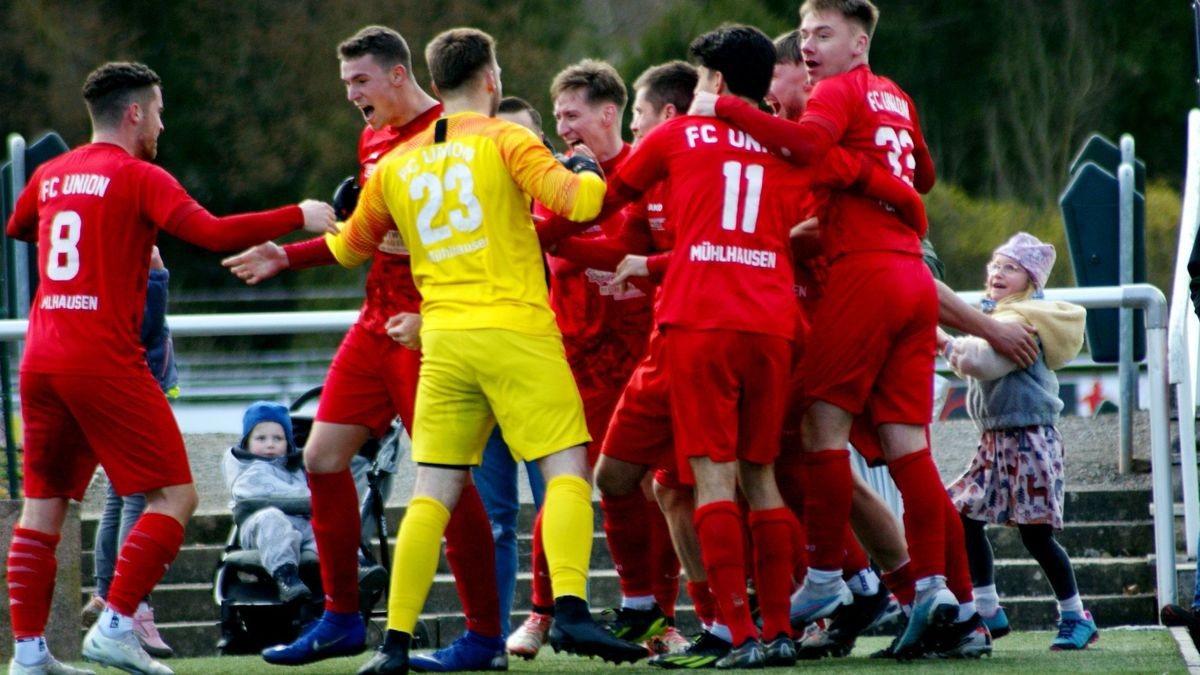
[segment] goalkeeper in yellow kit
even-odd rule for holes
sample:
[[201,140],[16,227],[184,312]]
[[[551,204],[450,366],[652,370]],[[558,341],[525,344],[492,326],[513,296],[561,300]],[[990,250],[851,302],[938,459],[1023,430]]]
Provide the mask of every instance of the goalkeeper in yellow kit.
[[423,357],[414,414],[413,456],[418,465],[414,492],[397,535],[385,641],[359,673],[407,673],[410,636],[435,574],[443,531],[472,466],[479,464],[486,439],[498,420],[512,453],[522,460],[537,460],[547,482],[543,521],[546,550],[556,602],[556,620],[550,643],[555,649],[617,661],[634,661],[646,654],[642,647],[615,638],[593,621],[585,598],[593,522],[585,443],[589,440],[580,399],[548,300],[541,251],[530,214],[530,197],[577,223],[593,219],[601,209],[606,186],[594,162],[582,156],[565,167],[525,128],[492,117],[501,98],[500,72],[490,35],[462,27],[439,34],[425,49],[435,91],[443,100],[445,117],[387,154],[366,186],[353,215],[327,243],[340,263],[350,267],[369,260],[383,236],[395,226],[410,252],[414,279],[423,299]]

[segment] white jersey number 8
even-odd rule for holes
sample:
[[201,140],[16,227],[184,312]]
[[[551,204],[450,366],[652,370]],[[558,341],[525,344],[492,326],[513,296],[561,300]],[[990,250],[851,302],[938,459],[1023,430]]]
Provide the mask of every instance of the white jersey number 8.
[[[410,182],[409,195],[413,200],[427,199],[418,212],[416,225],[421,242],[427,247],[451,237],[450,226],[462,232],[472,232],[482,224],[482,208],[473,190],[474,186],[473,175],[465,164],[456,164],[449,167],[441,177],[431,172],[419,175]],[[457,198],[461,206],[448,212],[449,225],[433,226],[433,221],[441,211],[446,191],[456,191]]]
[[50,249],[46,266],[46,276],[52,281],[67,281],[72,279],[79,273],[80,259],[78,245],[81,235],[82,222],[78,212],[67,210],[56,214],[50,226]]

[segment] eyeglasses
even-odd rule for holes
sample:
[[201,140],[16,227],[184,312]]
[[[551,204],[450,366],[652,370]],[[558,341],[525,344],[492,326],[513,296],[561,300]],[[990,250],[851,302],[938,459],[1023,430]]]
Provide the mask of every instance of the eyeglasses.
[[988,274],[992,274],[1003,273],[1007,275],[1010,274],[1016,274],[1023,271],[1023,268],[1018,265],[1011,263],[1004,263],[990,262],[986,268]]

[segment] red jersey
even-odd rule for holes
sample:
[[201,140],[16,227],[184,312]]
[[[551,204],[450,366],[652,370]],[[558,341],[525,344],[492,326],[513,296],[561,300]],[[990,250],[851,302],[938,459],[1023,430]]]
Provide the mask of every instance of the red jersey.
[[159,166],[136,158],[117,145],[92,142],[40,165],[19,197],[6,231],[10,237],[38,243],[39,284],[31,309],[26,346],[21,367],[22,372],[83,375],[126,376],[148,371],[140,338],[151,252],[159,227],[189,242],[214,250],[231,250],[285,234],[303,224],[302,212],[295,206],[247,215],[216,219],[187,194],[177,180]]
[[[864,65],[841,75],[824,80],[816,85],[801,120],[801,124],[812,122],[825,128],[842,148],[857,151],[912,185],[917,178],[918,157],[928,158],[929,151],[920,129],[915,106],[907,94],[889,79],[874,74]],[[921,255],[920,234],[904,223],[895,211],[878,200],[856,192],[834,191],[822,227],[823,250],[831,261],[844,254],[863,251],[892,251]]]
[[[612,271],[587,268],[549,253],[547,259],[550,275],[550,301],[562,333],[566,355],[579,387],[585,389],[622,387],[644,353],[652,321],[651,299],[642,291],[632,287],[623,293],[614,293],[606,287],[613,277]],[[576,235],[583,240],[605,236],[616,239],[626,217],[622,211]],[[612,175],[630,156],[631,146],[625,143],[618,155],[600,164],[606,175]],[[547,215],[539,204],[534,211],[539,215]]]
[[[365,295],[358,322],[366,329],[374,334],[386,335],[386,320],[392,316],[402,312],[419,313],[421,297],[414,284],[408,251],[401,241],[397,230],[391,230],[375,253],[365,284]],[[400,128],[387,126],[377,131],[367,125],[359,136],[358,154],[360,164],[359,185],[365,185],[379,160],[392,149],[426,128],[440,117],[443,107],[439,102]],[[333,264],[337,262],[321,237],[284,246],[295,269],[301,269],[318,264]]]
[[794,333],[796,312],[789,231],[805,215],[800,197],[809,191],[808,173],[771,154],[749,135],[724,121],[691,115],[670,119],[652,131],[610,181],[610,190],[627,198],[644,192],[668,176],[671,184],[666,200],[675,236],[675,246],[665,279],[658,323],[697,330],[718,329],[768,334],[791,339]]

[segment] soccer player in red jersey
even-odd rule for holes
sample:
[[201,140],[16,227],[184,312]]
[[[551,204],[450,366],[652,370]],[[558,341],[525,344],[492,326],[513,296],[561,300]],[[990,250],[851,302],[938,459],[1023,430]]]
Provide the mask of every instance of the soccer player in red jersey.
[[[569,363],[582,396],[589,432],[593,439],[588,450],[589,461],[594,464],[616,402],[633,369],[644,352],[651,321],[651,299],[639,289],[616,293],[608,285],[613,272],[590,268],[551,253],[546,257],[550,275],[550,300],[560,328]],[[592,151],[606,175],[612,172],[628,157],[632,147],[621,139],[621,121],[627,98],[625,84],[611,64],[587,58],[560,71],[551,83],[557,134],[570,148],[583,144]],[[526,620],[507,640],[508,652],[528,659],[534,658],[547,637],[552,621],[553,598],[545,565],[539,516],[534,526],[532,611]],[[601,220],[577,236],[594,239],[604,234],[615,236],[625,216],[619,212]],[[549,218],[553,215],[539,206],[534,209],[539,218]]]
[[8,236],[38,244],[39,284],[32,308],[19,378],[25,435],[24,472],[26,498],[7,561],[11,619],[16,645],[10,673],[81,673],[56,661],[46,648],[44,637],[57,566],[54,554],[70,499],[81,500],[98,462],[120,495],[145,492],[146,507],[121,549],[104,612],[83,640],[85,658],[132,672],[172,673],[143,650],[133,632],[133,613],[179,551],[185,526],[198,501],[181,434],[165,398],[147,367],[140,336],[151,253],[159,228],[211,250],[228,250],[302,227],[314,232],[334,231],[333,210],[326,204],[311,201],[270,211],[216,218],[192,199],[174,177],[153,163],[162,125],[163,100],[159,76],[142,63],[107,63],[89,74],[83,89],[93,128],[92,142],[39,166],[18,198],[7,228]]
[[[694,516],[708,579],[735,648],[715,663],[717,667],[744,667],[795,662],[786,603],[791,584],[793,523],[775,484],[773,461],[778,452],[795,320],[789,232],[803,215],[794,194],[809,190],[808,173],[794,171],[743,131],[726,123],[683,116],[663,123],[641,142],[638,150],[610,180],[610,197],[632,200],[663,179],[671,182],[666,204],[675,228],[676,248],[665,276],[657,321],[666,337],[675,448],[695,476],[697,509]],[[766,94],[776,56],[771,41],[754,28],[730,25],[698,37],[688,49],[699,65],[699,91],[726,92],[756,102]],[[734,501],[738,484],[748,500],[757,584],[766,648],[761,643],[747,607],[740,511]]]
[[[946,587],[947,559],[966,555],[957,547],[946,545],[951,509],[929,450],[926,430],[931,416],[934,331],[938,318],[937,290],[921,258],[921,230],[915,230],[889,209],[855,191],[835,191],[822,233],[823,251],[831,262],[828,284],[817,313],[803,368],[810,404],[803,425],[806,471],[805,520],[812,562],[798,601],[802,613],[812,619],[830,613],[852,595],[841,578],[842,537],[850,509],[853,484],[846,446],[854,416],[868,413],[880,434],[882,459],[886,461],[904,499],[906,534],[917,595],[909,625],[895,646],[897,656],[917,652],[930,626],[945,627],[974,614],[971,597],[958,598]],[[868,0],[807,0],[800,8],[803,55],[815,88],[799,124],[777,120],[731,98],[696,100],[698,111],[711,107],[798,164],[818,162],[834,145],[860,150],[925,193],[934,185],[933,165],[911,99],[890,80],[873,74],[867,64],[870,41],[879,12]]]
[[[376,250],[366,283],[366,296],[358,321],[350,329],[333,359],[305,451],[305,462],[313,495],[313,525],[321,562],[322,583],[326,596],[326,612],[293,643],[264,650],[263,658],[271,663],[295,665],[363,651],[366,630],[359,612],[359,576],[357,564],[360,519],[350,461],[370,436],[381,438],[396,415],[411,429],[421,353],[397,343],[389,334],[406,316],[419,315],[421,298],[413,283],[408,252],[393,230]],[[359,185],[368,181],[378,161],[390,150],[429,126],[442,113],[442,106],[422,89],[412,74],[411,53],[403,37],[385,26],[367,26],[337,47],[348,100],[362,112],[366,124],[359,139]],[[414,656],[414,663],[457,670],[497,667],[504,655],[494,575],[481,573],[477,566],[493,570],[494,549],[486,513],[475,486],[467,484],[446,532],[447,554],[463,602],[467,625],[466,644],[429,656]],[[282,246],[266,242],[224,262],[240,278],[254,284],[282,271],[337,263],[323,237]],[[386,584],[386,575],[376,570],[361,582]]]
[[[691,518],[690,486],[680,485],[675,466],[661,333],[652,330],[645,356],[639,361],[612,414],[596,466],[596,482],[601,491],[608,545],[621,580],[622,602],[610,627],[616,635],[639,642],[650,640],[647,645],[657,653],[681,650],[689,644],[673,626],[680,562],[672,543],[677,531],[688,565],[689,589],[707,588]],[[612,272],[628,253],[644,266],[652,259],[660,282],[672,241],[664,202],[665,185],[660,184],[624,212],[626,216],[615,238],[562,241],[556,248],[557,256],[580,263],[571,248],[598,241],[614,245],[609,260],[581,264]],[[661,123],[687,111],[697,81],[696,68],[680,60],[648,68],[635,82],[632,127],[635,145]],[[670,527],[657,503],[646,498],[650,490],[662,495],[665,504],[682,506],[673,510],[677,517]],[[695,598],[703,623],[712,622],[711,596]],[[652,469],[658,469],[650,482],[644,480]]]

